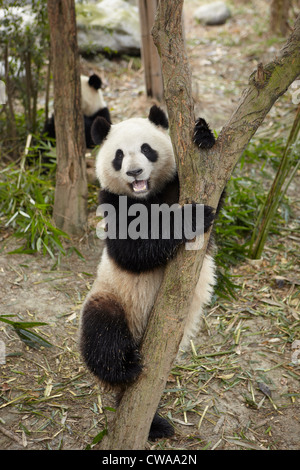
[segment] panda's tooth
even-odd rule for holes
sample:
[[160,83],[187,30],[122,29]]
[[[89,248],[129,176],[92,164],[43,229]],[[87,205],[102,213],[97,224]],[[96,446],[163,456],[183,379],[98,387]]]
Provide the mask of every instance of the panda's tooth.
[[146,180],[135,180],[132,184],[133,191],[136,192],[140,192],[147,191],[148,189],[148,184]]

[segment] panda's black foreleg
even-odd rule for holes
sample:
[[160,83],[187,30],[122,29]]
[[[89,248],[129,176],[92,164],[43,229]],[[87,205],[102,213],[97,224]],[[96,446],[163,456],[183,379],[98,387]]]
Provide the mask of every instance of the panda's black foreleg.
[[215,143],[215,139],[214,135],[206,122],[203,118],[198,118],[196,121],[194,129],[194,142],[199,148],[204,149],[210,149]]
[[89,299],[84,307],[82,315],[80,346],[82,356],[87,366],[90,370],[100,381],[113,387],[132,383],[140,373],[142,369],[141,359],[138,347],[128,327],[122,306],[112,299],[95,295]]
[[[186,206],[181,206],[182,215],[178,227],[175,226],[173,217],[171,218],[170,225],[170,235],[163,237],[161,233],[159,238],[151,238],[151,227],[149,223],[149,239],[106,239],[109,256],[123,269],[138,273],[152,270],[159,266],[165,266],[169,260],[175,256],[177,249],[181,244],[202,233],[206,233],[213,223],[215,216],[215,212],[213,208],[209,206],[204,206],[203,218],[198,220],[197,216],[196,203],[191,203],[191,212],[185,217]],[[194,235],[189,237],[188,234]]]

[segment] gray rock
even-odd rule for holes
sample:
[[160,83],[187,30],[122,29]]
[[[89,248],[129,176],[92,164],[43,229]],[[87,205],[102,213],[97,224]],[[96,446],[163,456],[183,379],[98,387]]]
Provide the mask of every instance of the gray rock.
[[224,24],[229,17],[231,17],[231,13],[225,2],[220,1],[216,1],[208,4],[203,5],[195,10],[194,14],[194,18],[199,22],[206,25],[219,25]]
[[140,35],[139,14],[137,6],[133,5],[127,1],[121,0],[102,0],[97,2],[80,3],[76,4],[76,13],[78,42],[79,48],[82,53],[95,52],[93,53],[102,52],[123,53],[136,55],[140,53]]

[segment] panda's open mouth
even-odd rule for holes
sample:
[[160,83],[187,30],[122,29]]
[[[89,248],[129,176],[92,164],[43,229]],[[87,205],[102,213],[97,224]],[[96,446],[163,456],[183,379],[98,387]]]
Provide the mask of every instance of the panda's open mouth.
[[148,191],[149,189],[149,180],[135,180],[131,185],[134,193],[143,193]]

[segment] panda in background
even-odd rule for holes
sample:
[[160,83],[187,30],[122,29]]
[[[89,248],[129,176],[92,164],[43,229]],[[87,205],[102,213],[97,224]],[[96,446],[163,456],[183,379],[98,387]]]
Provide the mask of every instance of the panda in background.
[[111,124],[111,120],[109,110],[104,100],[101,88],[102,86],[102,80],[98,75],[94,74],[89,77],[82,75],[80,76],[81,82],[82,109],[84,116],[85,137],[86,141],[86,147],[90,148],[94,147],[94,143],[91,136],[91,130],[93,123],[97,117],[103,117]]
[[[127,385],[133,382],[142,371],[142,360],[139,349],[149,316],[162,281],[165,267],[169,259],[175,256],[178,247],[187,241],[184,237],[177,239],[172,231],[168,240],[161,237],[157,239],[127,238],[116,237],[106,238],[101,260],[97,270],[97,277],[83,305],[80,326],[80,348],[82,356],[89,370],[99,379],[102,384],[111,388],[117,392],[117,403],[121,399]],[[152,106],[148,118],[134,118],[112,125],[103,118],[97,118],[92,127],[92,136],[96,144],[102,144],[96,159],[96,172],[101,188],[99,199],[101,204],[111,204],[116,211],[117,231],[120,212],[120,196],[127,196],[128,213],[131,206],[136,203],[143,204],[150,214],[152,204],[176,204],[179,199],[179,183],[171,140],[168,134],[168,120],[162,109]],[[204,305],[210,302],[216,278],[211,242],[210,250],[205,256],[189,314],[187,320],[180,348],[186,348],[191,337],[196,333]],[[196,121],[194,140],[195,144],[204,149],[212,147],[215,141],[214,137],[205,121],[201,119]],[[174,431],[169,422],[155,413],[149,435],[150,440],[172,436]],[[213,209],[205,205],[204,210],[204,232],[209,229],[215,216]],[[149,234],[151,234],[151,221],[149,217]],[[133,219],[128,216],[128,224]]]
[[[93,74],[90,76],[80,75],[81,87],[81,98],[82,110],[84,117],[84,125],[86,148],[91,148],[95,146],[91,137],[91,130],[93,123],[97,117],[104,117],[111,124],[111,120],[109,110],[104,100],[101,88],[102,86],[102,80],[97,74]],[[50,119],[48,119],[43,132],[45,134],[50,138],[55,139],[55,126],[54,115],[52,115]]]

